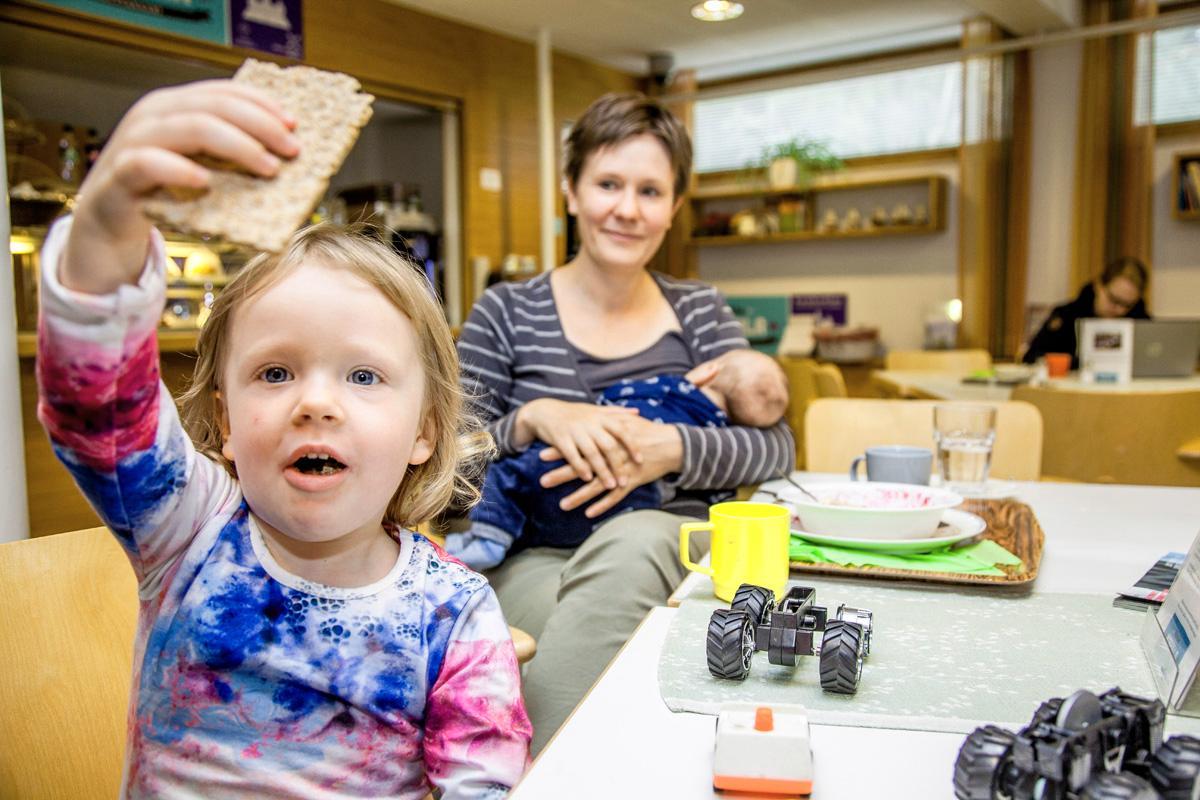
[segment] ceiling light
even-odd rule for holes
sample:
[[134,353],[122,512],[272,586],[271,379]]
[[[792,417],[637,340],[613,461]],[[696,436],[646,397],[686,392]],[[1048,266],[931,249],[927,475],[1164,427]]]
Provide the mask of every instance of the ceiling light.
[[740,3],[729,0],[705,0],[692,6],[691,13],[694,18],[703,21],[716,22],[732,20],[741,16],[745,7]]

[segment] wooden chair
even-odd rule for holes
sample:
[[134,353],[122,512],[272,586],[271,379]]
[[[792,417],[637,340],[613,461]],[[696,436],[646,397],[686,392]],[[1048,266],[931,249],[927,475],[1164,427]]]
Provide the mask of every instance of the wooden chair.
[[938,350],[934,351],[918,350],[891,351],[885,355],[885,370],[942,371],[966,373],[992,369],[992,358],[987,351],[980,349],[964,349],[960,350]]
[[1017,386],[1012,398],[1033,404],[1042,413],[1046,428],[1043,450],[1043,468],[1046,475],[1061,479],[1105,483],[1200,486],[1200,390],[1151,392],[1079,391],[1057,388]]
[[[0,774],[0,798],[105,798],[118,796],[123,767],[134,638],[138,611],[136,578],[123,551],[106,528],[96,528],[0,544],[0,595],[4,600],[0,621]],[[510,627],[520,662],[527,661],[537,649],[532,636]]]
[[821,364],[810,358],[778,357],[788,382],[789,400],[787,415],[788,422],[794,434],[796,443],[796,469],[804,469],[805,412],[812,401],[821,397],[847,397],[846,384],[839,368],[833,364]]
[[5,598],[0,620],[0,739],[0,797],[59,798],[117,797],[123,765],[133,644],[138,608],[136,580],[121,547],[105,529],[98,528],[0,544],[0,595]]
[[[871,445],[902,444],[933,448],[933,407],[939,403],[932,401],[846,398],[842,399],[817,399],[808,406],[805,423],[806,469],[819,472],[845,472],[853,459]],[[1041,417],[1037,409],[1028,403],[1013,401],[993,404],[998,408],[996,437],[990,473],[992,477],[1019,480],[1038,480],[1041,472],[1043,429]]]

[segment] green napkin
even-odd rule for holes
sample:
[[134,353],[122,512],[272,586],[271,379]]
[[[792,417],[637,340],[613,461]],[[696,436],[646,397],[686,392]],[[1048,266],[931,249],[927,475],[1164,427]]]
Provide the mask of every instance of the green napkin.
[[789,556],[792,561],[815,563],[831,563],[847,566],[862,566],[867,565],[911,570],[973,574],[991,576],[1005,575],[995,565],[1021,565],[1023,561],[993,541],[985,539],[975,544],[958,549],[944,548],[927,553],[899,555],[814,544],[794,536],[790,539]]

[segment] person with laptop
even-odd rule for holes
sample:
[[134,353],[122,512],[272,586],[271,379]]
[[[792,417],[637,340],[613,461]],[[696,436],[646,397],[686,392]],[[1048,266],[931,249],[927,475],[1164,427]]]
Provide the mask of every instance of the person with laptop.
[[1032,364],[1048,353],[1069,353],[1071,357],[1071,369],[1077,369],[1079,365],[1077,333],[1077,321],[1086,318],[1113,318],[1150,319],[1142,298],[1148,283],[1148,275],[1145,265],[1137,258],[1125,256],[1116,259],[1107,264],[1100,276],[1083,287],[1075,299],[1054,309],[1032,340],[1022,359],[1026,363]]

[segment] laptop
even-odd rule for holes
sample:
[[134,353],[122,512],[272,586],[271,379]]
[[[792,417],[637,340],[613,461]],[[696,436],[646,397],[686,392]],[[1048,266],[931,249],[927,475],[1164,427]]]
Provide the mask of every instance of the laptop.
[[1200,352],[1200,319],[1172,319],[1168,320],[1134,320],[1132,378],[1190,377],[1195,373]]

